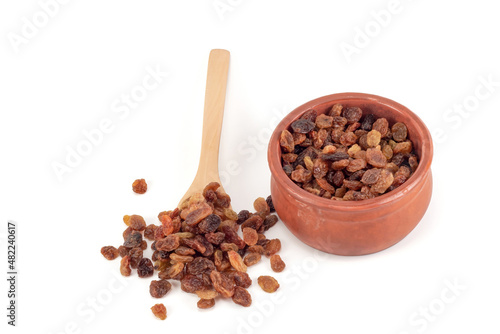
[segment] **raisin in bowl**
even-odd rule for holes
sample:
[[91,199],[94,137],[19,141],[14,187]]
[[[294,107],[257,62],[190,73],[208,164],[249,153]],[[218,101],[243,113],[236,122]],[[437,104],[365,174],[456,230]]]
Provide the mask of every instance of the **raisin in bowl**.
[[[431,135],[422,120],[410,110],[397,102],[378,96],[360,93],[342,93],[325,96],[308,102],[292,111],[277,126],[270,140],[268,152],[268,161],[271,172],[271,193],[276,211],[289,230],[299,239],[310,246],[329,253],[341,255],[361,255],[374,253],[385,249],[397,243],[412,231],[422,218],[429,205],[432,192],[432,181],[431,166],[433,151]],[[322,192],[314,193],[314,189],[309,185],[303,189],[304,183],[294,181],[291,177],[290,167],[284,168],[288,163],[283,161],[283,142],[282,133],[294,131],[292,124],[314,110],[318,116],[331,114],[336,105],[345,109],[360,108],[364,116],[386,119],[391,127],[397,123],[403,123],[406,127],[407,133],[404,142],[411,142],[411,152],[406,150],[406,166],[411,169],[411,175],[407,175],[402,183],[392,182],[393,176],[400,177],[395,169],[389,181],[392,185],[382,185],[382,191],[377,190],[380,186],[364,186],[361,191],[352,191],[347,194],[335,194],[335,186],[319,177],[313,184]],[[350,160],[353,170],[364,167],[363,172],[373,168],[371,160],[366,166],[349,151],[349,157],[342,157],[347,152],[335,152],[335,148],[322,146],[324,155],[335,159],[327,162],[333,166],[336,157]],[[376,166],[386,173],[392,169],[402,167],[401,163],[396,167],[388,162],[386,166]],[[347,134],[342,140],[350,148],[356,144]],[[328,140],[342,151],[342,144],[332,142],[330,129]],[[299,170],[294,178],[302,177],[302,167],[293,166]],[[293,152],[300,154],[305,149],[300,147]],[[301,161],[302,165],[310,164],[318,161]],[[357,172],[346,172],[347,177]],[[374,145],[381,139],[375,136],[375,140]],[[331,193],[325,192],[331,186]],[[386,137],[383,142],[390,142]],[[399,148],[406,149],[403,144]]]

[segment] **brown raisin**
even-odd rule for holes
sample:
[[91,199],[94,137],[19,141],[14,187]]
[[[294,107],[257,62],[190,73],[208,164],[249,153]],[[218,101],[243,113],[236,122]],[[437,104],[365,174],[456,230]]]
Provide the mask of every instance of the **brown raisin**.
[[255,245],[247,248],[248,253],[257,253],[261,255],[264,254],[264,249],[262,245]]
[[361,182],[367,185],[372,185],[376,183],[379,179],[380,178],[381,170],[376,168],[374,168],[367,170],[363,175],[362,179],[361,177]]
[[252,281],[249,275],[245,272],[235,271],[231,271],[233,272],[228,272],[228,274],[234,281],[235,285],[243,288],[247,288],[251,286],[252,282]]
[[346,119],[349,124],[357,122],[361,119],[363,112],[362,114],[362,110],[358,107],[348,107],[343,111],[343,115]]
[[152,297],[156,298],[160,298],[164,296],[170,291],[172,286],[170,282],[164,279],[162,280],[152,280],[150,284],[150,293]]
[[150,259],[146,258],[142,258],[137,267],[137,272],[139,277],[143,278],[150,277],[152,276],[154,272],[154,268],[153,264]]
[[315,123],[305,119],[299,119],[291,124],[291,126],[294,132],[297,133],[308,133],[314,129],[315,125]]
[[147,184],[145,180],[146,179],[138,179],[133,182],[132,187],[133,191],[138,194],[144,194],[147,190]]
[[[253,252],[249,252],[245,257],[243,261],[246,266],[251,266],[261,261],[261,256],[259,253]],[[261,246],[260,246],[258,247],[263,247]]]
[[270,209],[271,214],[272,213],[275,212],[275,208],[273,203],[271,195],[269,195],[266,199],[266,201]]
[[280,136],[280,144],[282,148],[284,151],[289,153],[293,153],[295,147],[294,140],[294,139],[291,133],[287,130],[283,130]]
[[231,297],[233,296],[235,287],[234,280],[227,276],[227,274],[216,271],[218,270],[213,270],[210,275],[210,278],[215,289],[217,291],[221,294],[222,297],[227,298]]
[[350,161],[348,166],[346,168],[347,171],[353,173],[361,170],[365,168],[367,164],[365,159],[354,159]]
[[236,285],[232,299],[235,303],[245,307],[249,307],[251,305],[252,301],[250,293],[244,288],[241,287]]
[[403,154],[407,154],[411,152],[412,150],[412,142],[410,141],[404,141],[406,142],[401,142],[396,144],[393,150],[394,154],[399,154],[399,153]]
[[385,167],[386,163],[387,165],[387,160],[383,153],[379,149],[375,148],[369,148],[367,149],[366,158],[367,162],[374,167],[378,167],[380,168]]
[[406,140],[407,136],[407,128],[405,124],[400,122],[398,122],[394,124],[391,129],[392,131],[392,138],[397,142],[402,142]]
[[154,237],[157,226],[153,224],[151,224],[147,226],[146,227],[144,230],[144,238],[148,239],[149,240],[155,240]]
[[316,179],[316,181],[319,186],[320,187],[326,191],[330,193],[334,193],[335,192],[335,188],[330,184],[329,184],[327,180],[323,179]]
[[389,130],[389,122],[384,118],[379,118],[373,123],[372,128],[372,130],[376,130],[380,133],[382,138],[386,136],[388,134]]
[[286,266],[284,262],[278,254],[275,254],[270,257],[270,261],[271,267],[274,272],[281,272],[285,269],[285,265]]
[[101,248],[101,254],[108,260],[112,260],[116,259],[119,255],[119,253],[117,249],[113,246],[105,246]]
[[202,257],[197,257],[191,262],[186,265],[186,273],[194,275],[198,275],[204,272],[208,272],[209,273],[213,270],[215,270],[215,266],[213,262],[209,259]]
[[340,116],[342,112],[343,106],[340,104],[334,104],[331,108],[328,114],[331,116]]
[[276,279],[270,276],[259,276],[258,279],[258,283],[262,290],[266,292],[271,293],[275,292],[279,287],[279,284]]
[[128,254],[130,250],[130,248],[125,247],[122,245],[118,247],[118,252],[119,256],[123,258],[124,256],[128,255]]
[[177,276],[181,273],[183,272],[185,264],[181,262],[179,262],[172,265],[165,270],[160,272],[159,274],[159,278],[162,279],[171,279]]
[[243,237],[243,239],[247,245],[251,246],[256,244],[258,240],[258,236],[257,232],[253,229],[248,227],[242,229]]
[[199,290],[203,290],[204,286],[203,280],[199,277],[194,275],[188,274],[187,274],[180,280],[181,284],[181,289],[185,292],[190,293],[194,293]]
[[333,176],[333,181],[332,183],[337,187],[341,187],[343,184],[344,179],[344,175],[342,171],[338,170],[340,171],[336,171]]
[[281,243],[279,239],[273,239],[269,240],[264,247],[264,253],[266,256],[270,256],[273,255],[278,252],[281,248]]
[[256,199],[253,204],[254,205],[254,209],[259,213],[263,213],[266,215],[268,215],[270,213],[270,209],[268,205],[266,200],[262,197],[260,197]]
[[133,248],[129,251],[130,265],[133,269],[136,269],[137,268],[140,261],[142,260],[143,256],[143,251],[140,247],[137,247]]
[[324,114],[320,114],[322,115],[317,116],[316,121],[316,126],[321,129],[328,128],[329,128],[332,126],[333,122],[333,117]]
[[241,224],[249,218],[250,218],[251,215],[249,211],[247,210],[241,210],[238,214],[238,218],[237,223],[240,224]]
[[379,179],[371,188],[373,192],[381,194],[383,193],[390,187],[394,180],[394,178],[393,174],[389,171],[385,169],[382,169],[381,172]]
[[340,143],[345,146],[349,146],[355,144],[358,139],[356,135],[352,132],[346,132],[340,136]]
[[141,232],[137,231],[132,231],[127,237],[122,245],[129,248],[140,247],[142,242],[142,236]]
[[162,251],[172,251],[179,247],[180,243],[180,239],[177,235],[173,234],[171,234],[162,239],[156,241],[156,249]]
[[313,109],[308,109],[300,118],[300,119],[309,120],[307,121],[315,122],[317,115],[317,111]]
[[123,257],[120,263],[120,273],[124,276],[130,276],[131,274],[130,261],[130,257],[127,255]]
[[210,214],[198,224],[199,231],[202,233],[206,233],[215,232],[221,223],[222,221],[220,217],[218,215],[214,214]]
[[239,254],[233,250],[231,250],[227,252],[228,258],[230,262],[232,267],[236,269],[237,271],[246,272],[247,268],[242,259],[240,255],[241,254]]
[[262,226],[264,226],[264,230],[266,231],[268,230],[275,225],[278,221],[278,217],[275,215],[268,215],[264,220]]
[[[207,203],[202,203],[198,208],[190,212],[186,217],[185,221],[187,225],[195,225],[202,221],[205,218],[211,214],[212,214],[213,210]],[[224,204],[224,206],[222,204],[221,207],[227,207],[229,206],[229,205]]]
[[155,316],[156,317],[161,320],[165,320],[167,317],[167,312],[165,306],[162,304],[155,304],[151,309],[153,313]]
[[212,299],[200,299],[197,303],[197,307],[201,309],[208,309],[214,306],[215,304],[215,299],[211,298]]
[[212,233],[207,233],[206,232],[205,237],[207,240],[208,241],[214,245],[218,245],[223,242],[225,238],[225,234],[222,232],[210,232]]
[[366,114],[368,115],[364,116],[362,121],[361,122],[361,129],[368,131],[372,130],[372,126],[376,119],[375,115],[371,114]]
[[330,154],[321,154],[320,157],[321,159],[332,162],[335,162],[347,159],[349,159],[349,155],[345,152],[341,152],[337,151],[337,152]]

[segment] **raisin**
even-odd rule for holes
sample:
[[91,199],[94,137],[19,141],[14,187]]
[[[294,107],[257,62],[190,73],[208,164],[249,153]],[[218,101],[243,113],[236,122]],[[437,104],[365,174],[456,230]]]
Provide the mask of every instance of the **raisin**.
[[232,299],[235,303],[245,307],[249,307],[251,305],[252,301],[250,293],[244,288],[237,286],[236,285]]
[[132,187],[133,191],[138,194],[144,194],[147,190],[147,184],[145,180],[143,179],[138,179],[133,182]]
[[332,169],[336,171],[341,170],[345,168],[349,165],[350,161],[349,159],[345,159],[337,161],[336,161],[332,163]]
[[344,175],[342,171],[338,170],[340,171],[336,171],[333,176],[332,183],[337,187],[341,187],[343,184],[344,179]]
[[345,109],[344,108],[343,115],[347,120],[349,124],[357,122],[361,119],[362,115],[363,114],[361,109],[358,107],[349,107]]
[[[261,255],[264,254],[264,249],[262,245],[255,245],[247,248],[248,253],[253,253],[253,252],[257,253]],[[265,240],[265,237],[264,238]]]
[[374,167],[378,167],[382,168],[383,167],[387,164],[387,160],[383,153],[379,150],[375,148],[369,148],[368,150],[367,148],[366,158],[367,162]]
[[238,253],[233,250],[230,250],[226,253],[228,254],[228,258],[232,267],[236,269],[237,271],[246,272],[247,268],[243,261],[241,257]]
[[123,245],[118,247],[118,252],[119,256],[123,258],[124,256],[128,255],[128,254],[130,250],[130,248],[124,247]]
[[375,115],[371,114],[367,114],[367,115],[363,117],[363,119],[361,123],[361,129],[368,131],[372,130],[372,126],[376,119]]
[[142,258],[137,267],[137,272],[139,277],[143,278],[150,277],[152,276],[154,272],[154,268],[153,264],[150,259],[146,258]]
[[188,247],[183,246],[179,246],[176,250],[175,248],[175,253],[180,255],[185,256],[194,255],[196,252],[192,249]]
[[337,152],[330,154],[321,154],[320,157],[321,159],[332,162],[336,162],[342,160],[348,159],[349,157],[350,156],[346,153],[337,151]]
[[354,159],[350,161],[348,166],[346,168],[347,171],[353,173],[361,170],[365,168],[367,164],[365,159]]
[[264,253],[266,256],[270,256],[273,255],[278,252],[281,248],[281,243],[279,239],[270,239],[264,247]]
[[159,278],[162,279],[171,279],[177,276],[183,272],[185,264],[181,262],[179,262],[172,265],[165,270],[160,272],[159,274]]
[[235,288],[234,280],[233,280],[224,273],[218,272],[217,270],[213,270],[210,274],[210,278],[214,287],[216,291],[220,293],[222,297],[228,298],[233,296]]
[[113,246],[105,246],[101,248],[101,254],[108,260],[112,260],[116,259],[119,255],[119,251]]
[[142,216],[138,215],[131,215],[129,221],[129,226],[134,230],[138,231],[142,231],[146,228],[146,224],[144,219]]
[[197,257],[191,262],[186,265],[186,271],[188,274],[197,275],[207,271],[210,272],[213,270],[215,270],[215,266],[213,262],[209,259],[202,257]]
[[213,233],[209,233],[205,234],[205,236],[206,240],[214,245],[218,245],[223,242],[225,238],[225,234],[222,232],[211,232]]
[[130,216],[128,215],[124,215],[123,218],[124,223],[128,226],[130,225]]
[[[275,208],[273,203],[271,195],[269,195],[266,199],[266,201],[270,209],[270,213],[271,213],[275,212]],[[238,217],[239,219],[239,216]]]
[[365,172],[365,170],[360,170],[351,174],[348,179],[351,181],[360,181],[363,176]]
[[328,131],[324,129],[320,129],[317,133],[313,132],[313,144],[314,148],[318,149],[322,147],[327,139],[329,135]]
[[174,253],[170,253],[169,256],[169,258],[173,261],[177,263],[178,262],[187,263],[192,261],[195,259],[191,256],[185,256]]
[[258,240],[258,235],[256,230],[248,227],[242,229],[243,237],[243,239],[247,245],[251,246],[256,244]]
[[162,251],[172,251],[179,247],[180,243],[180,239],[177,235],[173,234],[166,237],[157,241],[156,245],[156,249]]
[[340,104],[334,104],[331,108],[329,112],[328,113],[329,116],[340,116],[342,112],[343,106]]
[[330,193],[334,193],[335,192],[335,188],[330,184],[329,184],[327,180],[323,179],[316,179],[317,184],[323,189],[326,191]]
[[270,261],[271,267],[274,272],[282,272],[286,266],[284,262],[278,254],[275,254],[270,257]]
[[124,276],[130,276],[131,274],[130,261],[130,257],[127,255],[123,257],[120,263],[120,273]]
[[314,129],[315,125],[313,122],[305,119],[299,119],[291,124],[291,126],[294,132],[297,133],[308,133]]
[[401,142],[396,144],[393,150],[394,154],[399,154],[399,153],[403,154],[407,154],[411,152],[412,150],[412,143],[409,141],[404,141],[406,142]]
[[181,289],[185,292],[190,293],[194,293],[199,290],[203,289],[204,285],[203,280],[199,277],[194,275],[188,274],[187,274],[180,280],[181,284]]
[[[196,209],[189,213],[186,217],[185,221],[187,225],[195,225],[202,221],[205,218],[211,214],[212,214],[213,210],[207,203],[202,203],[199,208]],[[221,207],[227,207],[230,205],[221,205]]]
[[371,130],[371,131],[367,133],[367,138],[366,136],[367,144],[368,146],[372,148],[377,146],[378,145],[379,145],[381,138],[381,134],[379,131],[375,130]]
[[167,312],[165,306],[162,304],[155,304],[151,309],[153,313],[155,316],[156,317],[161,320],[165,320],[167,317]]
[[256,199],[253,204],[254,208],[258,213],[262,213],[266,215],[267,215],[270,213],[270,209],[268,205],[266,200],[262,197],[260,197]]
[[170,282],[164,279],[162,280],[152,280],[150,284],[150,293],[152,297],[156,298],[160,298],[164,296],[170,291],[172,286]]
[[252,281],[250,277],[246,272],[237,271],[233,271],[228,273],[230,277],[234,280],[235,285],[244,288],[248,288],[252,285]]
[[291,133],[287,130],[283,130],[280,136],[280,145],[285,152],[291,153],[293,152],[295,147],[294,140],[294,139]]
[[372,128],[372,130],[376,130],[380,133],[382,138],[386,136],[388,134],[389,130],[389,122],[384,118],[379,118],[373,123]]
[[197,307],[201,309],[208,309],[214,306],[215,304],[215,299],[211,298],[212,299],[200,299],[197,303]]
[[144,230],[144,238],[148,239],[149,240],[155,240],[154,236],[155,234],[155,230],[159,227],[153,224],[151,224],[147,226],[146,227]]
[[357,152],[361,151],[361,147],[357,144],[353,144],[347,151],[348,155],[352,158],[356,155]]
[[275,225],[278,221],[278,217],[275,215],[268,215],[264,220],[262,226],[264,227],[264,231],[266,231],[268,230]]
[[239,249],[243,249],[246,245],[245,243],[238,235],[234,230],[227,226],[224,226],[222,230],[222,231],[225,235],[225,241],[229,243],[233,243],[236,244]]
[[345,146],[349,146],[355,144],[358,138],[357,137],[353,132],[346,132],[340,136],[340,143]]
[[286,163],[291,163],[295,162],[298,156],[297,154],[292,153],[288,153],[286,154],[282,154],[282,160]]
[[143,251],[140,247],[137,247],[133,248],[129,251],[130,265],[133,269],[136,269],[138,266],[143,257]]
[[208,233],[215,232],[221,223],[222,221],[220,217],[218,215],[214,214],[210,214],[198,224],[199,231],[202,233]]
[[262,290],[266,292],[271,293],[275,292],[279,287],[279,284],[276,279],[270,276],[259,276],[258,279],[258,283]]
[[[243,261],[246,266],[251,266],[261,261],[261,254],[254,252],[249,252],[245,257]],[[258,246],[261,247],[263,246]]]
[[371,188],[373,192],[381,194],[383,193],[390,187],[394,180],[394,178],[393,174],[389,171],[385,169],[382,169],[381,172],[379,179]]
[[394,124],[391,129],[392,131],[392,138],[397,142],[402,142],[406,140],[407,136],[407,128],[405,124],[400,122],[398,122]]
[[376,168],[374,168],[367,170],[363,175],[362,179],[361,177],[361,182],[364,184],[368,185],[372,185],[376,183],[379,179],[380,178],[381,170]]
[[419,163],[418,162],[418,158],[415,156],[413,155],[408,158],[408,162],[412,172],[415,172],[417,168]]
[[344,179],[343,186],[351,190],[357,190],[361,189],[362,185],[363,184],[359,181],[355,180],[350,180]]
[[219,295],[217,291],[213,290],[209,289],[211,290],[199,290],[195,292],[197,296],[201,299],[206,299],[206,300],[215,298]]
[[[247,210],[242,210],[238,213],[238,217],[237,224],[241,224],[248,219],[251,215],[249,211]],[[269,206],[269,203],[268,204]]]
[[142,236],[141,232],[137,231],[132,231],[126,238],[124,244],[123,242],[123,246],[130,248],[136,247],[140,247],[140,246],[142,242]]
[[333,118],[334,117],[322,114],[318,116],[315,121],[316,125],[319,129],[329,128],[332,126],[333,122]]

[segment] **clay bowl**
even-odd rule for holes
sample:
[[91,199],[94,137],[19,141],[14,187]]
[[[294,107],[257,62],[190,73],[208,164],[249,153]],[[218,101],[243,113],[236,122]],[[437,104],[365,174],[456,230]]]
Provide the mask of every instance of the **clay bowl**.
[[[268,152],[268,161],[271,172],[271,193],[277,213],[289,230],[299,239],[308,245],[325,252],[340,255],[363,255],[381,251],[397,243],[410,233],[420,221],[428,207],[432,192],[432,182],[431,165],[433,150],[431,135],[420,118],[403,105],[383,97],[360,93],[341,93],[321,97],[306,103],[291,112],[277,126],[270,140]],[[292,182],[282,169],[280,155],[279,136],[284,129],[290,129],[290,125],[309,109],[315,109],[319,114],[327,112],[336,103],[341,103],[344,107],[357,106],[361,108],[364,114],[372,113],[379,117],[385,117],[391,125],[398,121],[407,124],[408,136],[412,141],[420,160],[416,171],[404,184],[394,190],[373,199],[358,201],[338,201],[326,199],[309,193]]]

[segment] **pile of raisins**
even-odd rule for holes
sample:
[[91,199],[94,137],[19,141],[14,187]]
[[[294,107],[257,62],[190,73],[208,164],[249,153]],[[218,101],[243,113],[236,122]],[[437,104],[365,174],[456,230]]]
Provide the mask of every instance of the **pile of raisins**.
[[413,149],[413,144],[408,138],[408,129],[404,123],[398,122],[391,126],[386,118],[378,118],[372,114],[363,115],[363,111],[358,107],[346,107],[336,103],[326,114],[319,114],[313,109],[306,111],[300,118],[291,124],[290,130],[283,130],[280,136],[281,156],[283,170],[298,186],[315,195],[334,200],[361,200],[373,198],[401,186],[414,173],[418,166],[418,158]]
[[[284,271],[285,263],[277,253],[281,248],[280,239],[267,239],[264,233],[278,222],[271,197],[256,199],[254,203],[254,214],[245,209],[237,213],[231,209],[231,199],[215,181],[205,187],[202,193],[194,194],[174,210],[161,212],[158,216],[161,225],[149,224],[139,215],[124,216],[123,221],[128,226],[123,233],[124,243],[117,249],[112,246],[102,247],[101,252],[106,259],[111,260],[121,256],[120,272],[124,276],[132,276],[132,270],[136,270],[139,277],[146,278],[158,273],[158,279],[151,281],[149,289],[150,295],[155,298],[162,298],[172,289],[171,279],[180,281],[181,290],[195,294],[200,298],[197,304],[198,308],[205,309],[213,307],[218,298],[231,298],[234,303],[247,307],[251,305],[252,299],[247,289],[253,283],[247,272],[247,268],[259,262],[262,256],[269,257],[271,269],[276,272]],[[259,276],[258,285],[265,291],[271,293],[280,287],[276,279],[270,276]],[[166,319],[166,307],[162,304],[156,304],[150,309],[161,320]],[[151,259],[144,257],[144,252],[148,247],[145,239],[152,240],[151,247],[153,251]]]

